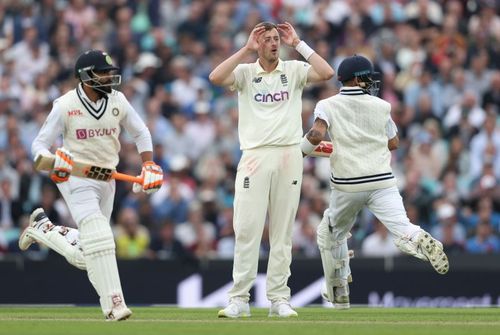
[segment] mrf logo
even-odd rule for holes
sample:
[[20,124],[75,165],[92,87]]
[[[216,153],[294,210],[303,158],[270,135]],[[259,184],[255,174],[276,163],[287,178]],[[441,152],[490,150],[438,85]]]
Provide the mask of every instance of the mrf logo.
[[108,136],[112,136],[117,134],[117,128],[99,128],[97,129],[76,129],[76,138],[80,140],[91,138]]
[[67,114],[69,117],[76,116],[81,116],[84,114],[78,109],[74,109],[76,110],[71,110],[67,112]]

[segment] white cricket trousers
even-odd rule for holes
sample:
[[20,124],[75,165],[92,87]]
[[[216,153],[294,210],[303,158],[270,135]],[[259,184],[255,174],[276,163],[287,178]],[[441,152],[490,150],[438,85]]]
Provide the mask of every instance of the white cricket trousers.
[[396,186],[370,191],[356,192],[344,192],[336,189],[332,189],[329,208],[330,216],[330,224],[333,225],[332,236],[334,241],[339,241],[345,239],[356,221],[357,215],[361,210],[365,206],[385,225],[395,238],[406,236],[411,238],[420,231],[420,227],[411,223],[408,218],[404,207],[402,198]]
[[290,288],[286,285],[290,274],[292,239],[292,231],[300,196],[303,168],[303,157],[299,145],[277,147],[268,147],[245,150],[239,163],[235,183],[234,218],[233,222],[235,234],[235,251],[233,269],[233,286],[229,292],[229,299],[236,298],[248,301],[250,296],[249,292],[257,275],[260,245],[267,214],[269,219],[269,229],[270,251],[267,270],[267,278],[266,283],[267,297],[270,301],[283,300],[290,300]]
[[79,225],[82,220],[97,213],[103,214],[106,219],[110,221],[115,193],[115,181],[112,180],[108,182],[98,181],[86,178],[71,176],[67,182],[57,184],[58,187],[65,201],[76,224]]

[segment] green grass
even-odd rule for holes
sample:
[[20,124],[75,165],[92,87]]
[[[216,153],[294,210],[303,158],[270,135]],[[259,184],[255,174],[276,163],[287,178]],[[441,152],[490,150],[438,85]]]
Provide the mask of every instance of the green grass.
[[238,320],[216,318],[217,309],[183,309],[171,307],[133,307],[134,314],[131,319],[119,323],[105,322],[98,307],[0,307],[0,334],[24,334],[50,335],[63,334],[67,335],[78,334],[118,334],[122,335],[135,334],[141,335],[156,334],[199,334],[206,335],[210,334],[295,335],[305,334],[310,335],[319,334],[323,335],[376,334],[386,335],[439,334],[461,335],[500,334],[500,310],[496,308],[467,308],[453,309],[407,308],[391,309],[355,307],[344,311],[318,307],[298,308],[299,317],[292,319],[267,318],[268,309],[252,308],[252,317]]

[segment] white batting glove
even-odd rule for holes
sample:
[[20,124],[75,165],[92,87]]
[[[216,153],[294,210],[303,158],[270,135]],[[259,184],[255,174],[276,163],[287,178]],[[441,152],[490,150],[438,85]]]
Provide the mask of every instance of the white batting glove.
[[50,178],[56,183],[66,182],[69,178],[71,174],[74,162],[73,156],[67,149],[63,148],[56,149],[54,165],[52,170],[50,174]]
[[153,193],[157,191],[161,188],[163,181],[163,173],[162,168],[158,165],[151,161],[148,161],[143,163],[141,174],[140,176],[143,180],[143,184],[133,183],[133,192],[136,193],[142,191],[149,194]]

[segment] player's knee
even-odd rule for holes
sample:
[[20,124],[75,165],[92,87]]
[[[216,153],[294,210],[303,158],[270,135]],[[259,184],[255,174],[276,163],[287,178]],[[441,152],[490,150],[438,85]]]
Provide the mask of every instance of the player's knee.
[[66,255],[66,260],[71,264],[81,270],[86,270],[86,264],[85,259],[83,253],[83,251],[78,249],[78,250],[73,251],[75,252],[70,255]]
[[80,240],[84,255],[89,255],[101,252],[112,251],[116,250],[112,231],[108,221],[102,214],[96,214],[91,216],[90,216],[81,221],[80,226]]

